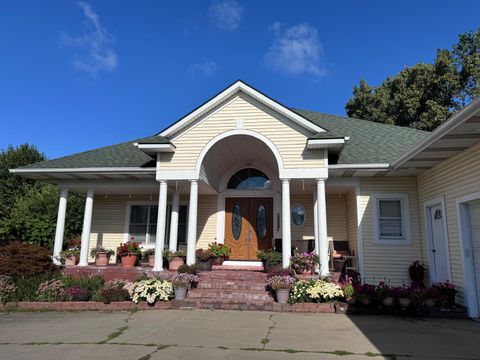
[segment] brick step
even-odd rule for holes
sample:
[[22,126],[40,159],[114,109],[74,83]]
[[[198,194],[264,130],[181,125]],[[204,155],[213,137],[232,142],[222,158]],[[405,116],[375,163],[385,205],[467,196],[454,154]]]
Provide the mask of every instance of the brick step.
[[213,271],[209,272],[199,272],[200,279],[205,279],[228,280],[252,280],[267,281],[267,274],[259,272],[254,272],[232,271]]
[[239,281],[222,281],[218,282],[214,281],[203,280],[198,283],[197,289],[208,289],[231,290],[248,290],[265,291],[266,283],[264,282]]
[[221,290],[199,289],[193,289],[188,292],[188,300],[193,300],[191,299],[202,301],[216,301],[214,300],[222,301],[226,300],[243,301],[273,301],[273,299],[269,292],[264,291],[246,290]]

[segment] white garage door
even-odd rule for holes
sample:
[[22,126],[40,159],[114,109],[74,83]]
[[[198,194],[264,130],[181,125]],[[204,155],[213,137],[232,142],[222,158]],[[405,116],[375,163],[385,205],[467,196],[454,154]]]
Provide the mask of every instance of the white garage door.
[[472,243],[473,260],[474,262],[475,274],[478,304],[480,304],[480,200],[468,203],[469,217],[470,231]]

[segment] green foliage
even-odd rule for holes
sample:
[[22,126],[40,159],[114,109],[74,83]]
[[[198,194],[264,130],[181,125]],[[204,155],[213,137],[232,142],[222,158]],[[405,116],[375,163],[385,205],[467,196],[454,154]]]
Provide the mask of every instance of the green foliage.
[[53,273],[34,275],[20,275],[13,277],[13,281],[17,287],[18,291],[16,295],[16,301],[37,301],[38,297],[38,290],[41,284],[47,281],[60,279],[60,275],[57,271]]
[[190,265],[184,264],[177,269],[178,274],[179,273],[184,273],[196,275],[198,272],[198,266],[195,264]]
[[412,127],[422,130],[433,130],[456,111],[470,102],[472,98],[480,96],[480,29],[475,32],[469,32],[459,36],[459,40],[450,50],[444,49],[438,49],[435,60],[432,64],[426,63],[419,63],[405,68],[393,77],[388,77],[378,86],[369,86],[364,79],[353,89],[353,96],[347,103],[345,108],[349,116],[383,123]]
[[49,273],[57,270],[57,267],[53,264],[50,251],[39,246],[26,243],[16,242],[12,242],[8,244],[0,247],[0,275],[8,275],[12,276],[23,275],[31,275]]
[[78,286],[79,287],[88,290],[92,294],[97,293],[104,285],[104,281],[103,277],[99,276],[87,276],[77,277],[67,276],[63,276],[59,279],[61,279],[65,286],[65,288],[69,288]]
[[257,252],[257,256],[259,260],[261,260],[264,266],[265,271],[267,271],[267,272],[272,268],[278,265],[282,262],[282,253],[278,252],[276,252],[273,250],[262,250]]
[[[59,191],[56,186],[25,178],[11,174],[8,169],[15,168],[46,160],[45,155],[39,152],[34,145],[23,144],[16,148],[9,146],[7,150],[0,152],[0,244],[4,244],[9,241],[20,240],[50,248],[53,247],[56,219],[58,207]],[[74,193],[69,193],[65,229],[66,238],[77,236],[81,233],[84,197]]]

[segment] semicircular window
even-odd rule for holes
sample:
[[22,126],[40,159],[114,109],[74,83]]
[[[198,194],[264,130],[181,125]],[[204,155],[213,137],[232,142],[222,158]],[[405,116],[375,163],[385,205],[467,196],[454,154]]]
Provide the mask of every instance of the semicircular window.
[[251,168],[245,168],[235,173],[230,179],[227,185],[227,189],[248,190],[258,190],[271,189],[271,183],[269,178],[261,171],[257,169]]

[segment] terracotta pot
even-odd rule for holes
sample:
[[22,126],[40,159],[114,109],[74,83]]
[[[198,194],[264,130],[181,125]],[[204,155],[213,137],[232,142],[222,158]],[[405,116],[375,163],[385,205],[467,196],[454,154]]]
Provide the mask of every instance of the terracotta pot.
[[216,266],[222,265],[225,259],[224,257],[215,257],[214,259],[213,257],[212,264],[214,265],[218,265]]
[[411,300],[408,298],[399,298],[398,300],[401,307],[404,308],[408,307],[410,304]]
[[154,267],[155,257],[155,255],[151,255],[153,254],[149,255],[148,254],[148,259],[149,265],[150,267]]
[[65,265],[68,266],[73,266],[78,264],[79,258],[75,255],[71,255],[65,258]]
[[392,306],[394,301],[393,297],[389,297],[391,296],[384,298],[382,302],[383,302],[383,305],[388,307]]
[[136,263],[137,259],[137,255],[133,255],[129,254],[131,255],[123,256],[121,258],[123,268],[124,267],[134,267]]
[[197,264],[198,270],[203,271],[211,271],[212,269],[212,259],[210,258],[209,260],[205,261],[197,261]]
[[347,303],[351,305],[352,305],[356,303],[356,297],[354,296],[351,297],[346,299]]
[[181,288],[174,288],[175,298],[177,300],[184,300],[186,299],[187,291],[188,291],[187,287],[183,287]]
[[183,257],[175,256],[171,258],[171,259],[169,262],[169,270],[173,270],[174,271],[178,270],[179,267],[185,264],[184,258]]
[[277,291],[276,289],[276,294],[277,302],[281,304],[285,304],[288,302],[289,296],[289,289],[278,289]]
[[108,257],[107,253],[101,252],[99,253],[97,253],[95,259],[95,265],[98,266],[107,266],[109,262],[109,255]]

